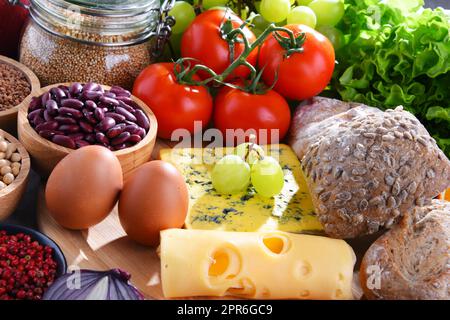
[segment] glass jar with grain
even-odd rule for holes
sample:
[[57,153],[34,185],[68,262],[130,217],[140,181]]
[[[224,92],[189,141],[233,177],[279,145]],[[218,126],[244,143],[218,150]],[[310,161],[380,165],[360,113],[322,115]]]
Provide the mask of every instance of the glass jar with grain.
[[151,37],[157,27],[159,0],[30,0],[30,19],[24,30],[20,46],[20,61],[34,71],[43,86],[57,83],[70,82],[89,82],[93,81],[107,85],[117,85],[131,90],[134,79],[141,70],[153,61],[150,47]]

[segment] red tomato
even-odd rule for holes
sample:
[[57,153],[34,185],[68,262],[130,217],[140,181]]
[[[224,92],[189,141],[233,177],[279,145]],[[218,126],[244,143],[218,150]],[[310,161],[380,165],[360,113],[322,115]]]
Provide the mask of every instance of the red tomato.
[[[335,56],[333,47],[329,40],[324,36],[310,27],[303,25],[296,25],[292,24],[284,27],[293,31],[295,35],[299,35],[303,31],[306,35],[306,39],[301,53],[295,53],[285,58],[286,49],[285,51],[273,35],[268,38],[262,46],[259,58],[259,65],[261,68],[265,66],[263,78],[267,85],[272,85],[277,73],[278,79],[274,88],[277,92],[289,99],[298,100],[302,100],[313,97],[321,92],[327,85],[331,79],[335,64]],[[282,36],[287,34],[281,32]]]
[[[222,38],[221,30],[221,26],[227,18],[231,20],[234,28],[239,27],[243,22],[240,18],[228,10],[215,9],[217,10],[208,10],[199,15],[195,19],[184,33],[182,38],[181,47],[182,57],[188,57],[197,59],[202,64],[207,66],[220,75],[230,64],[230,52],[228,42]],[[250,74],[250,70],[246,67],[240,66],[226,79],[229,80],[235,78],[245,78]],[[244,44],[240,42],[235,42],[234,49],[234,58],[237,59],[244,50]],[[250,44],[256,40],[254,33],[248,27],[244,27],[243,31]],[[251,64],[256,66],[257,54],[257,50],[254,50],[246,60]],[[210,76],[204,72],[199,72],[200,77],[204,79]]]
[[[245,131],[254,129],[257,136],[257,143],[263,144],[278,143],[279,141],[272,140],[278,137],[276,140],[282,140],[286,134],[290,124],[291,116],[289,107],[285,99],[275,91],[271,90],[264,94],[253,94],[229,87],[223,87],[219,92],[215,100],[214,121],[215,125],[222,133],[225,140],[227,137],[227,129],[232,129],[236,130],[241,129]],[[244,136],[237,136],[241,143],[244,139],[248,141],[250,132],[246,132]]]
[[[213,100],[207,89],[201,86],[191,86],[183,84],[179,84],[174,73],[174,63],[157,63],[149,66],[141,72],[134,83],[133,94],[145,102],[154,113],[158,121],[158,136],[169,140],[174,130],[182,128],[189,130],[190,133],[194,133],[194,121],[201,121],[203,127],[208,125],[212,114]],[[194,80],[199,81],[198,77],[194,77]]]

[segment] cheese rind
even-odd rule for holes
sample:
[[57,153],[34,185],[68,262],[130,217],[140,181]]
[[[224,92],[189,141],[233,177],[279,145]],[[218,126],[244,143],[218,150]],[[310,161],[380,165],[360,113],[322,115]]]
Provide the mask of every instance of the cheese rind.
[[352,299],[352,280],[355,255],[352,249],[345,241],[318,236],[293,234],[281,232],[229,232],[202,230],[169,229],[161,232],[161,276],[164,295],[168,298],[196,296],[223,296],[230,295],[254,299]]
[[270,199],[262,197],[256,193],[253,187],[249,187],[247,191],[240,194],[230,196],[217,193],[212,186],[210,174],[215,162],[225,155],[233,152],[235,148],[184,148],[164,149],[160,151],[160,159],[174,164],[185,177],[188,186],[190,197],[189,211],[185,223],[187,229],[217,230],[247,232],[278,230],[282,231],[300,233],[323,233],[323,228],[314,212],[313,204],[302,173],[298,159],[289,146],[275,144],[262,147],[266,154],[278,159],[285,175],[285,184],[281,193]]

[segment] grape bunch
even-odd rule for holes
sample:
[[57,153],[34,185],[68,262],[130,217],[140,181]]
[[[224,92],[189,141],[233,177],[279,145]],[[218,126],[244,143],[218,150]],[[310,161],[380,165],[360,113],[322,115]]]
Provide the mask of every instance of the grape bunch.
[[343,35],[339,30],[334,27],[342,18],[345,10],[344,5],[344,0],[264,0],[255,3],[255,7],[260,15],[255,16],[252,22],[254,26],[254,33],[258,36],[271,22],[281,26],[288,24],[304,24],[316,29],[330,39],[335,49],[337,49],[344,43]]
[[224,194],[235,194],[245,191],[251,183],[258,194],[264,197],[270,198],[280,193],[284,185],[284,175],[281,167],[277,160],[270,156],[266,156],[263,149],[259,146],[253,143],[244,143],[236,146],[234,154],[226,155],[216,163],[211,173],[212,183],[217,192]]

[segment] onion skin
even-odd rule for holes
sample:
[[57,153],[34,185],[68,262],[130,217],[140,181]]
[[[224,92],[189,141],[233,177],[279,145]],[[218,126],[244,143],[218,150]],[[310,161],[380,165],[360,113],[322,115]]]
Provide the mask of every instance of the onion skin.
[[[108,271],[82,270],[79,271],[79,288],[70,288],[70,284],[74,283],[73,279],[76,277],[76,272],[68,273],[58,278],[48,289],[43,296],[43,300],[87,300],[87,298],[90,300],[144,300],[143,294],[134,286],[130,282],[131,275],[123,270],[117,269],[113,269]],[[95,289],[99,290],[97,286],[106,276],[108,279],[108,287],[104,292],[107,296],[96,298],[90,295]]]

